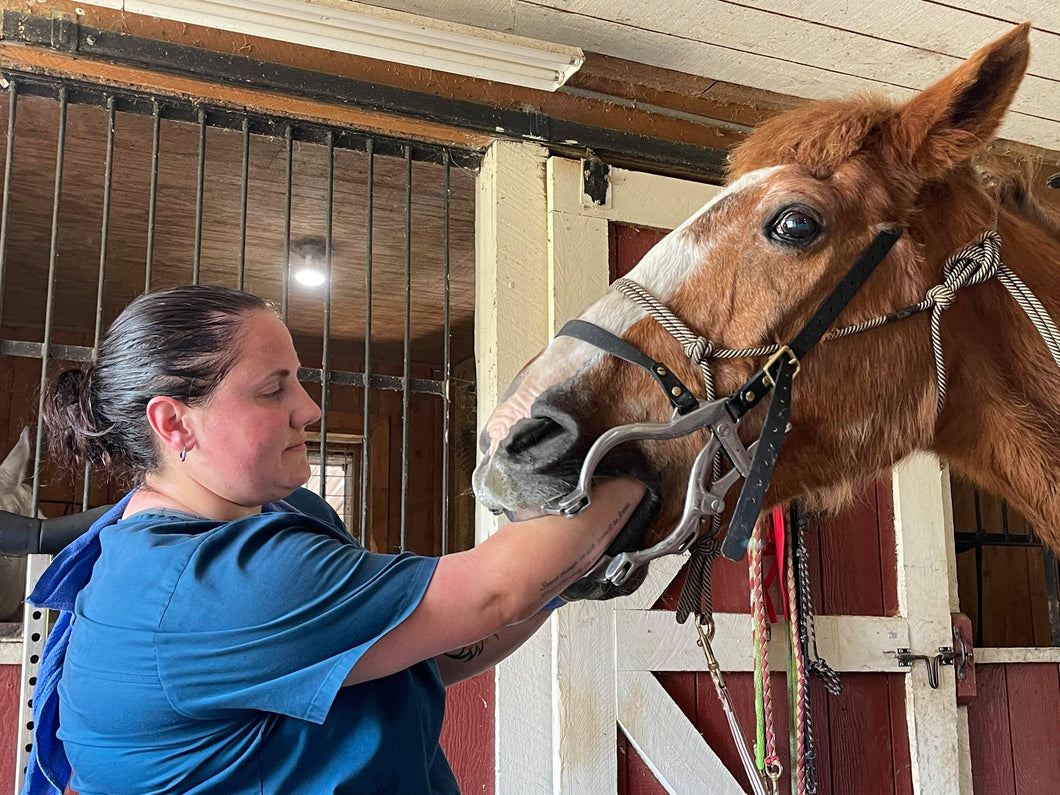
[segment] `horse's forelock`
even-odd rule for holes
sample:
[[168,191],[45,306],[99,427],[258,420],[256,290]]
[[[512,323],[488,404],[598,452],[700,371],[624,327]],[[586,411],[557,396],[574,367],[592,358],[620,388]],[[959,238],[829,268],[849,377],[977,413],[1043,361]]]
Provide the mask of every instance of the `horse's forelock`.
[[867,145],[896,110],[888,100],[872,96],[862,96],[842,101],[823,100],[786,112],[763,123],[730,154],[729,179],[736,179],[750,172],[769,166],[791,164],[800,166],[819,178],[825,178],[838,170],[843,163]]

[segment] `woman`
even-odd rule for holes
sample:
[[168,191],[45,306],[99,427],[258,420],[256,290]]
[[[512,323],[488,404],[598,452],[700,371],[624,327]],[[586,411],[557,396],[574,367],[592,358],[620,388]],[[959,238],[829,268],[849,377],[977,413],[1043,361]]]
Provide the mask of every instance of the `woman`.
[[[38,586],[35,603],[72,604],[74,617],[45,653],[41,677],[37,748],[41,767],[60,785],[73,767],[71,786],[83,795],[134,793],[447,793],[459,791],[438,742],[446,686],[487,669],[525,641],[547,618],[542,608],[592,566],[624,524],[644,493],[641,485],[624,479],[599,486],[592,507],[575,519],[544,517],[507,526],[470,551],[433,558],[371,554],[353,540],[329,506],[299,486],[309,478],[305,428],[320,419],[319,409],[297,380],[298,357],[286,327],[261,299],[228,288],[182,287],[141,296],[129,305],[108,330],[94,367],[60,374],[48,392],[45,420],[52,453],[78,469],[86,463],[131,474],[139,485],[77,545],[63,552]],[[48,704],[57,710],[57,730],[47,716]]]

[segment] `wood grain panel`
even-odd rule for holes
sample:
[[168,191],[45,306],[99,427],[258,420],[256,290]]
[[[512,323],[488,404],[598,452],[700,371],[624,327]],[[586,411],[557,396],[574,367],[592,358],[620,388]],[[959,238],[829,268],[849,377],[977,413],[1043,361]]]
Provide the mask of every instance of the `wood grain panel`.
[[1011,738],[1007,679],[1004,666],[996,665],[977,665],[978,696],[968,705],[969,737],[974,789],[975,795],[1016,795]]
[[834,795],[856,795],[862,793],[890,793],[894,791],[893,746],[891,731],[890,694],[886,675],[869,675],[845,673],[843,677],[844,690],[840,696],[829,699],[830,752],[832,760],[832,784]]
[[15,665],[2,665],[0,669],[0,791],[13,792],[15,788],[15,770],[17,763],[16,744],[18,740],[18,709],[21,666]]
[[1013,767],[1017,795],[1051,795],[1056,792],[1060,778],[1060,757],[1051,746],[1051,740],[1060,734],[1060,675],[1056,664],[1013,664],[1005,666],[1007,685]]
[[479,795],[493,795],[495,786],[494,777],[494,725],[493,718],[494,696],[494,676],[491,670],[448,688],[445,714],[440,742],[463,793]]

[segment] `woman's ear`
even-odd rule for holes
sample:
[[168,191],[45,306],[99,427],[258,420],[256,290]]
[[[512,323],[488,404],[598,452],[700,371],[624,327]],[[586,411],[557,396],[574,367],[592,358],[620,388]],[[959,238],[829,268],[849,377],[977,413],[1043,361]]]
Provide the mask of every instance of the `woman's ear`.
[[156,396],[149,401],[146,408],[146,416],[153,431],[163,444],[178,453],[190,448],[193,443],[193,436],[186,421],[189,410],[188,406],[180,400],[167,396]]

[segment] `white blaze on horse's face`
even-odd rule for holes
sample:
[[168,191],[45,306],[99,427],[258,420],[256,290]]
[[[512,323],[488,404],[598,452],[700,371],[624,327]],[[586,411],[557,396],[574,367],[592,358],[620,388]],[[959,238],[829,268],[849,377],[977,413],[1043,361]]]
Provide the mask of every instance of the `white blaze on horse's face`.
[[[564,336],[555,338],[544,351],[526,367],[509,388],[508,393],[492,414],[484,429],[481,444],[486,455],[476,470],[474,484],[477,497],[490,507],[512,509],[557,496],[555,478],[546,486],[546,477],[537,489],[526,476],[535,464],[556,463],[545,460],[530,462],[529,444],[536,445],[557,429],[552,427],[529,428],[536,418],[535,403],[545,391],[554,392],[586,375],[606,354],[583,341]],[[769,167],[747,174],[714,196],[711,201],[652,248],[626,277],[642,285],[666,304],[692,274],[709,260],[711,243],[702,230],[710,227],[710,214],[747,191],[761,188],[762,183],[784,167]],[[580,317],[621,337],[638,321],[646,316],[645,311],[624,296],[609,292],[585,311]],[[550,418],[570,434],[577,435],[574,418],[550,412]],[[571,482],[575,473],[550,470],[549,474]],[[525,444],[513,438],[513,430],[525,438]]]

